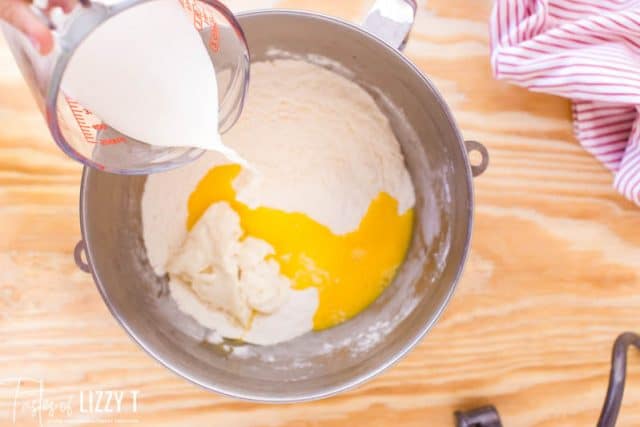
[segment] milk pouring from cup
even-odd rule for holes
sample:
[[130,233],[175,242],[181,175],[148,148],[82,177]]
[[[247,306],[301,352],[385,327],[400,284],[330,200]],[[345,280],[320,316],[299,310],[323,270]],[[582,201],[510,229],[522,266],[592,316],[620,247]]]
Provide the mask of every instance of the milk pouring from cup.
[[3,28],[15,56],[45,115],[53,137],[66,153],[87,165],[113,172],[127,174],[149,173],[181,165],[196,158],[205,150],[217,150],[235,162],[243,162],[234,152],[222,144],[220,132],[229,128],[239,115],[245,95],[248,77],[248,53],[243,35],[233,16],[225,7],[213,0],[141,0],[131,3],[108,0],[102,3],[94,2],[88,7],[78,7],[67,17],[56,23],[57,46],[53,54],[43,58],[24,40],[22,35],[9,27]]

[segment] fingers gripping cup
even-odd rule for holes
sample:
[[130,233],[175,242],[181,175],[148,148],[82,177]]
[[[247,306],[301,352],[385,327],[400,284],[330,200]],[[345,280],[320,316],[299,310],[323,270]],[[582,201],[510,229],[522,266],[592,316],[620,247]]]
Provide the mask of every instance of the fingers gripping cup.
[[174,168],[194,160],[208,148],[224,150],[218,138],[235,123],[242,109],[249,79],[249,54],[243,32],[232,14],[225,6],[214,0],[139,0],[125,1],[101,0],[79,6],[70,14],[51,17],[57,44],[52,54],[43,57],[32,46],[28,39],[11,27],[3,25],[5,35],[23,74],[44,114],[53,138],[65,153],[84,164],[104,171],[122,174],[146,174]]

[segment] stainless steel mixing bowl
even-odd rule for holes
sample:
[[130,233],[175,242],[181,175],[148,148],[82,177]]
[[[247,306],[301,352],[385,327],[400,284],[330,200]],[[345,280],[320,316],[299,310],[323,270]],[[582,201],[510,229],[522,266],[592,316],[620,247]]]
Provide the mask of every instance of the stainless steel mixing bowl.
[[[142,239],[140,201],[146,177],[117,176],[86,168],[82,180],[80,210],[83,241],[77,247],[76,258],[82,268],[91,273],[108,307],[124,328],[144,350],[174,372],[208,389],[238,398],[274,402],[292,402],[326,397],[366,381],[392,364],[409,351],[434,324],[452,295],[465,261],[471,235],[473,207],[472,176],[483,172],[488,160],[487,151],[478,143],[464,142],[445,102],[430,81],[394,47],[359,27],[317,14],[278,10],[241,14],[239,18],[252,51],[252,61],[263,60],[279,52],[320,61],[326,66],[348,74],[371,93],[388,116],[401,144],[417,192],[416,223],[410,252],[393,283],[370,307],[350,321],[331,329],[302,336],[289,342],[267,347],[255,347],[240,343],[212,344],[207,338],[211,333],[179,311],[168,293],[165,279],[156,277],[148,264]],[[483,162],[471,168],[467,155],[469,150],[478,150]],[[366,22],[390,23],[383,17],[374,17]],[[405,35],[390,31],[398,44]]]

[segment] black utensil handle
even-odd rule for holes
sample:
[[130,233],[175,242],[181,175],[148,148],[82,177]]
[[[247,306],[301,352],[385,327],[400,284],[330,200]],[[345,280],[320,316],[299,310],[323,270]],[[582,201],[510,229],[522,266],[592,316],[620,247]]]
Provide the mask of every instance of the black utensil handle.
[[617,337],[612,352],[612,362],[607,393],[603,407],[597,426],[600,427],[611,427],[615,426],[621,405],[625,386],[627,359],[627,349],[633,345],[640,350],[640,336],[634,333],[626,332]]
[[456,425],[458,427],[503,427],[498,412],[494,406],[487,406],[465,412],[459,411],[455,411]]
[[[619,413],[623,397],[626,377],[627,353],[629,347],[634,346],[640,350],[640,335],[630,332],[625,332],[616,338],[613,348],[611,362],[611,368],[607,393],[600,417],[596,427],[614,427]],[[455,413],[457,427],[502,427],[499,415],[494,406],[488,406],[465,412],[457,411]]]

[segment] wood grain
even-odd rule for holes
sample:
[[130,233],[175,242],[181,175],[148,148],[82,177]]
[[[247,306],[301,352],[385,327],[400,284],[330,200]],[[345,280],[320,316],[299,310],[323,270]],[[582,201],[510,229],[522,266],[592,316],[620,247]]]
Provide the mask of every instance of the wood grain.
[[[361,388],[324,401],[286,406],[270,406],[235,401],[205,392],[168,372],[139,349],[110,316],[88,276],[78,271],[72,260],[72,248],[80,236],[77,212],[80,167],[64,157],[54,145],[3,40],[0,44],[0,343],[0,380],[18,377],[44,379],[46,398],[54,402],[90,389],[139,389],[138,425],[167,426],[301,427],[306,426],[452,426],[452,411],[490,403],[499,407],[505,426],[594,426],[606,391],[610,348],[618,332],[640,329],[640,210],[611,189],[612,175],[581,149],[572,135],[569,101],[520,89],[492,80],[488,57],[488,18],[491,0],[432,0],[420,4],[416,27],[406,52],[434,81],[452,107],[466,138],[481,140],[491,151],[491,168],[475,182],[477,211],[471,256],[456,295],[440,322],[419,346],[399,364]],[[250,0],[230,2],[236,9],[277,6],[305,8],[356,20],[371,1]],[[632,351],[620,426],[640,425],[640,353]],[[12,425],[13,382],[0,384],[0,425]],[[19,413],[16,425],[37,425],[38,420]],[[109,414],[103,414],[86,425],[109,425]],[[44,418],[44,425],[55,425],[55,417]]]

